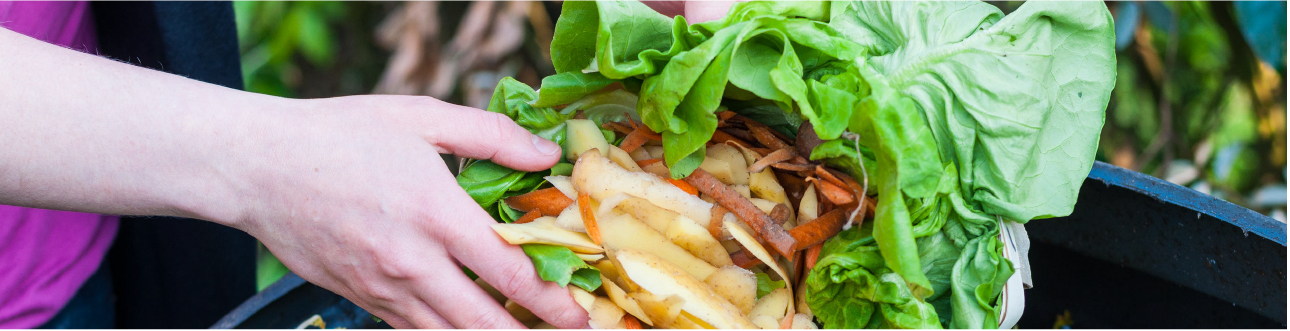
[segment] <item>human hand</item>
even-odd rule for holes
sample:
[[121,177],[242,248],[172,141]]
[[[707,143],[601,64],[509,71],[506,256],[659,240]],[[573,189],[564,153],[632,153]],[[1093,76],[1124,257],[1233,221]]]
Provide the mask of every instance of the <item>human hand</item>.
[[461,271],[462,264],[510,298],[558,328],[581,328],[587,326],[587,315],[563,287],[541,280],[523,251],[502,241],[488,226],[496,222],[461,189],[438,154],[447,153],[477,159],[487,159],[518,170],[535,171],[550,168],[561,156],[559,145],[531,134],[502,115],[450,104],[425,97],[385,96],[359,96],[303,101],[307,108],[274,115],[266,127],[278,129],[264,133],[265,143],[240,146],[264,158],[253,158],[244,166],[249,196],[243,197],[244,210],[233,225],[260,239],[284,264],[306,280],[344,296],[397,328],[524,328]]
[[718,0],[714,1],[642,1],[643,3],[662,14],[669,16],[683,15],[690,24],[716,20],[720,19],[726,15],[730,7],[737,1],[727,0]]

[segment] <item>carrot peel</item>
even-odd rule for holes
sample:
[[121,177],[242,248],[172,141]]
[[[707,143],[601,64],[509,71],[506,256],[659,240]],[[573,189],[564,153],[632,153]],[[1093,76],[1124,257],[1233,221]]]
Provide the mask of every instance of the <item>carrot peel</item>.
[[531,222],[544,215],[539,212],[540,211],[534,210],[525,214],[521,217],[513,222],[515,224],[523,224]]
[[847,213],[846,209],[839,208],[831,211],[815,219],[801,224],[787,232],[796,240],[797,246],[793,249],[798,250],[803,249],[820,244],[840,232],[846,220]]
[[752,255],[746,250],[741,250],[733,253],[730,256],[733,264],[742,268],[748,269],[760,264],[764,262]]
[[816,245],[812,246],[806,250],[805,269],[809,270],[813,269],[817,262],[823,245]]
[[580,211],[587,233],[596,245],[602,245],[600,229],[599,229],[595,218],[594,209],[589,195],[585,193],[580,193],[578,196],[578,202]]
[[763,157],[750,165],[748,171],[752,173],[760,172],[773,164],[784,162],[796,156],[795,152],[791,149],[786,148],[777,150]]
[[638,166],[643,167],[656,163],[661,162],[664,160],[660,158],[651,158],[653,159],[648,159],[642,160],[637,162]]
[[698,196],[699,190],[694,186],[690,184],[683,180],[668,178],[667,181],[673,185],[692,195]]
[[623,316],[624,322],[624,329],[642,329],[641,323],[635,316],[628,314]]
[[629,153],[643,146],[649,139],[639,128],[628,133],[624,138],[619,147],[624,151]]
[[720,205],[728,209],[750,226],[754,231],[764,239],[779,253],[784,256],[788,256],[793,252],[797,242],[783,227],[778,224],[766,213],[757,208],[752,202],[718,180],[705,170],[697,169],[689,176],[684,179],[700,191],[710,196]]
[[541,215],[550,216],[557,216],[574,201],[555,188],[547,188],[508,198],[504,202],[511,208],[524,212],[538,211]]
[[836,205],[844,205],[849,204],[855,201],[853,193],[845,189],[826,180],[822,180],[812,177],[805,180],[814,183],[818,191],[827,199]]

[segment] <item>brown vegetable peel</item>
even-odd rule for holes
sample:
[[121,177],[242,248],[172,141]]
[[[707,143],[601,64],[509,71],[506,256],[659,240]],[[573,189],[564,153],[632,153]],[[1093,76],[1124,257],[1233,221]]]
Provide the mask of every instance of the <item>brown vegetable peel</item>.
[[750,201],[702,169],[696,169],[690,176],[686,177],[685,181],[696,187],[699,191],[710,196],[720,205],[728,209],[745,222],[779,253],[788,257],[794,250],[797,241],[767,214],[759,209]]

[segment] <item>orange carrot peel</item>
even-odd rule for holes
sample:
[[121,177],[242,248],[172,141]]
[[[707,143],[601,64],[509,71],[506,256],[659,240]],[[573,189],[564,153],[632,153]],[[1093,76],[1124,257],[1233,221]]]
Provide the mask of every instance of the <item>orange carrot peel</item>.
[[653,159],[648,159],[642,160],[637,162],[638,166],[643,167],[656,163],[661,162],[664,160],[660,158],[651,158]]
[[855,197],[853,193],[849,190],[825,180],[821,180],[814,177],[806,178],[806,181],[814,183],[817,190],[819,192],[827,199],[831,202],[837,205],[845,205],[853,202]]
[[531,222],[542,216],[543,216],[538,210],[534,210],[525,214],[518,219],[513,222],[515,224],[523,224]]
[[687,182],[683,180],[668,178],[667,181],[673,185],[692,195],[698,196],[699,190],[694,186]]
[[555,188],[547,188],[516,196],[505,199],[505,203],[510,207],[519,211],[526,212],[538,211],[541,215],[548,216],[557,216],[574,201]]
[[844,224],[849,210],[839,208],[831,211],[813,220],[800,224],[787,232],[795,239],[797,244],[793,250],[799,250],[808,248],[822,243],[827,239],[832,237],[842,230]]
[[641,323],[635,316],[628,314],[623,316],[624,324],[624,329],[642,329]]
[[806,270],[812,270],[818,261],[819,256],[822,248],[822,244],[812,246],[806,250],[805,267]]
[[578,202],[580,211],[587,233],[594,243],[598,245],[602,245],[601,234],[596,221],[591,199],[589,195],[585,193],[580,193],[578,196]]
[[639,148],[649,141],[649,137],[644,134],[642,130],[637,129],[628,133],[618,147],[628,153],[632,152]]

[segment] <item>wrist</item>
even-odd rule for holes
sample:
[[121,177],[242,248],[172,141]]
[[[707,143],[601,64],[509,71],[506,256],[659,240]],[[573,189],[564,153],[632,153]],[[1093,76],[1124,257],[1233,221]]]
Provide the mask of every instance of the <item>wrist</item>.
[[276,177],[272,172],[283,165],[283,151],[291,148],[288,138],[291,131],[307,125],[297,119],[312,100],[291,99],[241,92],[237,92],[243,97],[218,113],[196,114],[190,132],[195,134],[193,146],[183,146],[196,162],[192,166],[187,189],[194,190],[185,196],[178,196],[172,203],[187,217],[202,219],[247,231],[258,226],[259,214],[266,199],[277,186],[270,180]]

